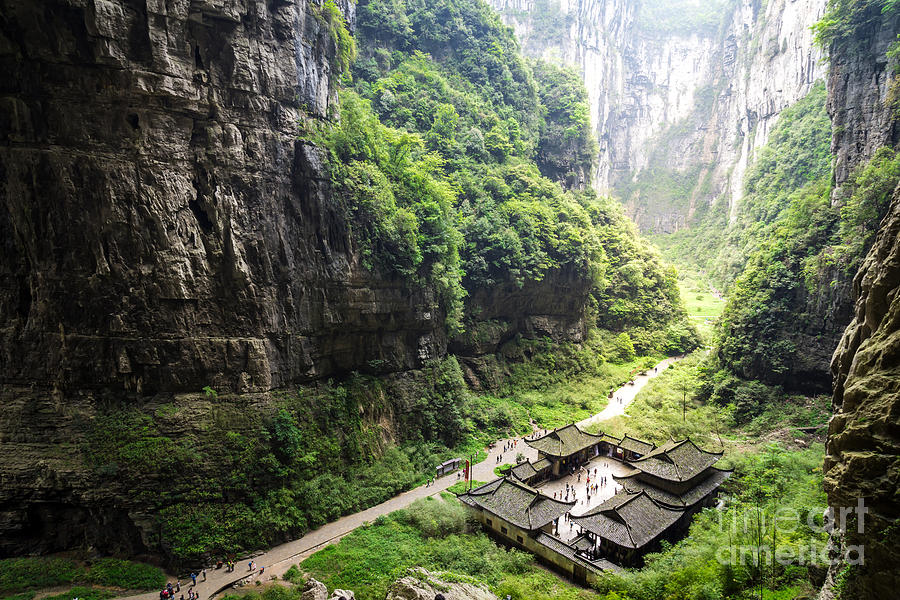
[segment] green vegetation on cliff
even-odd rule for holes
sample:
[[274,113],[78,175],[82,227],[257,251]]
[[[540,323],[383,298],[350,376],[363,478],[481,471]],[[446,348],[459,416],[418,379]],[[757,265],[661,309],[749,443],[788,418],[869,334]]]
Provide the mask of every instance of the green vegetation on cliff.
[[643,31],[661,35],[665,34],[690,35],[701,33],[715,33],[722,24],[727,9],[732,8],[735,4],[734,0],[644,0],[640,3],[638,22]]
[[[451,457],[479,452],[486,442],[526,428],[531,417],[549,427],[603,408],[606,393],[653,357],[695,348],[697,339],[678,294],[676,274],[637,234],[615,202],[581,186],[594,151],[584,88],[570,70],[524,61],[512,34],[482,0],[361,0],[358,7],[357,56],[343,82],[333,121],[303,120],[299,136],[324,150],[337,209],[342,211],[363,267],[416,288],[436,291],[435,310],[456,342],[475,347],[496,325],[502,332],[486,356],[475,351],[478,372],[452,355],[425,361],[419,370],[380,376],[347,372],[339,379],[267,394],[208,394],[100,404],[96,418],[85,419],[80,458],[95,476],[107,479],[124,504],[159,517],[150,539],[177,564],[264,547],[383,501],[431,477],[435,465]],[[547,297],[546,305],[575,322],[576,333],[527,339],[519,326],[487,318],[478,298],[500,289]],[[355,48],[333,3],[326,2],[320,12],[339,53],[334,68],[345,71]],[[465,378],[484,392],[470,393]],[[381,374],[377,359],[367,371]],[[552,284],[566,281],[565,291]]]
[[875,28],[881,25],[883,16],[900,15],[900,0],[829,0],[825,15],[815,26],[815,40],[820,46],[840,52],[855,49],[859,46],[868,42]]
[[744,194],[734,223],[728,223],[726,201],[720,200],[690,229],[658,240],[675,261],[695,265],[728,294],[728,303],[722,318],[718,352],[723,366],[742,377],[778,384],[810,385],[825,389],[831,386],[824,375],[833,346],[843,326],[831,312],[841,300],[886,211],[889,198],[900,175],[900,158],[892,149],[882,149],[835,194],[840,203],[832,203],[830,140],[832,131],[825,107],[826,91],[820,83],[805,98],[783,112],[767,144],[758,153],[744,180]]
[[591,134],[585,86],[572,71],[540,62],[529,64],[521,57],[516,40],[484,2],[475,0],[429,2],[425,7],[414,2],[371,0],[360,2],[358,25],[361,53],[353,68],[353,89],[342,89],[340,124],[312,137],[329,149],[332,179],[342,198],[356,239],[369,266],[384,268],[416,281],[433,284],[441,293],[450,331],[476,326],[481,306],[465,300],[467,294],[499,285],[525,286],[555,275],[574,279],[594,298],[583,307],[596,306],[596,326],[618,331],[634,328],[637,352],[684,351],[697,343],[678,296],[675,276],[639,238],[616,204],[584,187],[596,147]]

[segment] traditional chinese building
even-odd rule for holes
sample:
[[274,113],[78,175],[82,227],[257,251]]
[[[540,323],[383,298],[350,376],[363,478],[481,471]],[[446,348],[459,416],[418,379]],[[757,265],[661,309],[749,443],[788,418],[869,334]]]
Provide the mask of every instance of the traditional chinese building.
[[[686,532],[692,515],[703,507],[714,505],[717,489],[732,473],[713,466],[723,454],[701,450],[690,439],[669,442],[660,447],[628,436],[621,438],[586,433],[573,424],[526,442],[538,450],[539,461],[516,464],[507,475],[460,496],[460,500],[474,510],[478,519],[488,531],[507,542],[526,549],[580,583],[592,583],[603,569],[640,565],[646,552],[658,550],[663,540],[676,541]],[[547,479],[565,476],[596,456],[605,456],[622,462],[631,469],[624,475],[612,477],[623,487],[613,497],[580,515],[570,514],[576,503],[549,498],[534,487]],[[559,519],[566,514],[581,530],[567,541],[557,534]]]
[[584,548],[582,552],[589,555],[601,555],[618,564],[630,566],[639,565],[645,553],[659,549],[661,541],[665,539],[672,541],[681,533],[679,523],[684,514],[683,510],[670,508],[654,500],[650,495],[643,491],[635,493],[620,490],[617,494],[583,515],[570,517],[585,533],[585,537],[593,543],[593,547]]
[[481,486],[457,497],[472,510],[477,519],[489,533],[507,543],[529,551],[545,563],[565,574],[578,583],[588,585],[596,581],[602,571],[617,568],[614,564],[604,560],[591,560],[580,554],[576,547],[565,542],[555,535],[559,519],[574,507],[575,503],[552,499],[516,478],[515,474]]
[[633,470],[625,475],[613,478],[629,492],[645,492],[656,501],[669,507],[690,510],[694,512],[705,506],[714,505],[718,487],[731,475],[731,471],[719,469],[713,466],[722,456],[722,452],[709,452],[701,449],[689,439],[679,441],[672,441],[652,450],[644,456],[627,462]]
[[556,429],[541,437],[533,440],[524,440],[527,444],[538,451],[539,459],[545,459],[551,463],[550,476],[557,477],[573,472],[581,465],[598,455],[598,444],[604,436],[586,433],[573,423],[564,427]]

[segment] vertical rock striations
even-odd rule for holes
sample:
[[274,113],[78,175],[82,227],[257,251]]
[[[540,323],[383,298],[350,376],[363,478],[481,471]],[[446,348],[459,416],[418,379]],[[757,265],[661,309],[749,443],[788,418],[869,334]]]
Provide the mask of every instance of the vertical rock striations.
[[[402,402],[423,397],[417,388],[433,360],[446,356],[448,341],[438,295],[431,288],[363,267],[341,198],[334,196],[320,149],[298,139],[298,125],[332,117],[339,52],[325,3],[318,0],[0,0],[0,313],[0,555],[92,545],[106,552],[159,552],[163,535],[150,505],[160,508],[154,490],[165,489],[173,501],[191,504],[191,476],[204,483],[217,482],[216,464],[197,454],[192,473],[137,468],[145,454],[138,451],[126,478],[125,465],[89,454],[110,440],[94,439],[101,428],[128,411],[131,424],[151,423],[146,430],[123,429],[128,435],[153,437],[172,457],[213,428],[220,433],[264,434],[259,415],[275,412],[280,391],[361,372],[392,379],[401,392],[379,395],[383,405],[352,407],[385,438],[420,418]],[[576,274],[561,273],[538,284],[479,296],[491,317],[505,320],[506,333],[580,340],[588,289]],[[356,2],[340,0],[336,4],[353,28]],[[222,502],[241,502],[240,491],[214,490]],[[206,385],[223,395],[217,400],[197,396]],[[124,453],[124,440],[112,449]]]
[[[491,0],[515,29],[528,53],[573,64],[584,74],[592,106],[592,119],[601,144],[595,183],[598,190],[615,190],[627,203],[628,210],[643,230],[672,231],[682,227],[693,211],[723,196],[728,198],[732,215],[743,192],[743,174],[756,149],[764,145],[781,111],[806,95],[816,80],[824,76],[821,52],[813,46],[810,26],[822,16],[827,0],[747,0],[723,5],[721,23],[692,27],[662,22],[638,3],[624,0],[590,0],[583,2],[536,0]],[[663,176],[670,181],[662,194],[649,185]]]
[[[842,507],[854,507],[861,498],[868,509],[861,532],[853,519],[845,532],[835,532],[832,536],[832,563],[821,599],[837,598],[875,599],[894,596],[900,583],[900,542],[897,537],[900,518],[900,361],[900,185],[899,181],[889,209],[881,223],[876,239],[853,282],[854,316],[833,356],[831,368],[834,376],[834,415],[830,423],[825,462],[825,485],[830,506],[839,516]],[[900,145],[900,121],[887,100],[891,79],[897,75],[885,54],[900,29],[900,13],[881,15],[881,6],[875,3],[861,28],[845,44],[832,44],[830,55],[829,98],[828,107],[834,127],[832,150],[835,156],[835,202],[842,202],[840,186],[848,180],[856,168],[870,160],[880,147]],[[852,564],[859,556],[854,548],[862,548],[864,564]]]
[[[834,355],[832,366],[835,382],[834,401],[836,412],[830,423],[825,466],[825,485],[830,505],[838,516],[842,507],[855,507],[862,498],[868,509],[861,532],[852,520],[845,533],[832,535],[834,564],[822,597],[883,598],[892,596],[900,583],[900,541],[897,536],[900,516],[900,371],[900,211],[900,190],[898,186],[889,212],[883,221],[878,237],[854,281],[855,315]],[[864,548],[864,565],[852,565],[846,559],[858,559],[856,552],[846,553],[853,546]]]

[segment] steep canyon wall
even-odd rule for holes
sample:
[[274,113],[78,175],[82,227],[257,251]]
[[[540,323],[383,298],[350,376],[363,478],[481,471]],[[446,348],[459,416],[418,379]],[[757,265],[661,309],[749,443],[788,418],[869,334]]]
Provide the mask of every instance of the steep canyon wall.
[[[840,516],[842,507],[855,507],[861,498],[868,510],[861,525],[852,517],[845,531],[836,531],[832,536],[832,564],[820,597],[824,600],[835,598],[875,599],[895,595],[900,581],[900,546],[897,535],[900,518],[900,396],[897,391],[900,380],[900,187],[899,181],[889,209],[880,225],[878,236],[853,282],[854,316],[833,356],[831,368],[834,379],[834,415],[830,422],[825,465],[825,485],[831,508]],[[855,168],[870,160],[880,147],[900,145],[900,117],[889,101],[889,90],[897,75],[897,65],[889,62],[887,51],[900,31],[900,14],[874,16],[855,36],[850,46],[832,47],[828,84],[830,112],[834,127],[832,149],[835,156],[836,203],[842,201],[840,186],[848,180]],[[853,548],[862,548],[864,564],[851,564],[859,556]]]
[[[440,303],[430,287],[362,267],[341,202],[332,193],[321,150],[298,139],[298,125],[333,117],[338,47],[322,3],[310,0],[1,0],[0,29],[0,285],[0,555],[84,546],[129,553],[160,550],[158,525],[146,510],[161,489],[174,496],[188,492],[206,473],[138,473],[132,481],[122,475],[122,461],[97,469],[84,449],[103,446],[101,424],[134,409],[164,425],[173,440],[195,439],[211,428],[237,432],[276,410],[274,391],[338,380],[359,372],[395,381],[410,397],[423,368],[446,355],[449,342]],[[458,345],[478,357],[518,334],[579,340],[588,286],[570,273],[555,273],[539,283],[480,299],[506,327],[491,346]],[[398,435],[402,397],[386,393],[388,408],[360,407],[364,417],[386,437]],[[352,29],[356,2],[337,2]],[[219,392],[216,403],[199,393],[205,385]],[[202,462],[197,463],[213,480],[218,466]],[[152,435],[124,428],[122,435]]]
[[[765,3],[756,0],[722,3],[720,18],[693,26],[655,22],[652,13],[641,18],[641,3],[622,0],[553,1],[547,0],[491,0],[509,25],[514,27],[527,53],[572,65],[584,75],[592,105],[592,119],[601,145],[595,181],[598,190],[616,192],[625,202],[630,214],[644,231],[671,232],[683,226],[696,208],[708,206],[716,198],[726,198],[733,214],[743,191],[743,175],[756,149],[764,145],[781,111],[803,97],[825,72],[821,52],[813,46],[810,26],[822,16],[827,0],[776,0]],[[665,190],[651,183],[665,180]]]

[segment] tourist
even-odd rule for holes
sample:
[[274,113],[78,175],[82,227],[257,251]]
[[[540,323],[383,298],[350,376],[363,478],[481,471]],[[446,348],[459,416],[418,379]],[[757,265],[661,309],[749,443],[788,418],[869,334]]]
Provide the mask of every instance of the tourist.
[[207,572],[205,568],[202,571],[203,581],[206,581],[207,579]]
[[193,585],[196,586],[197,580],[197,574],[194,572],[193,571],[190,575]]

